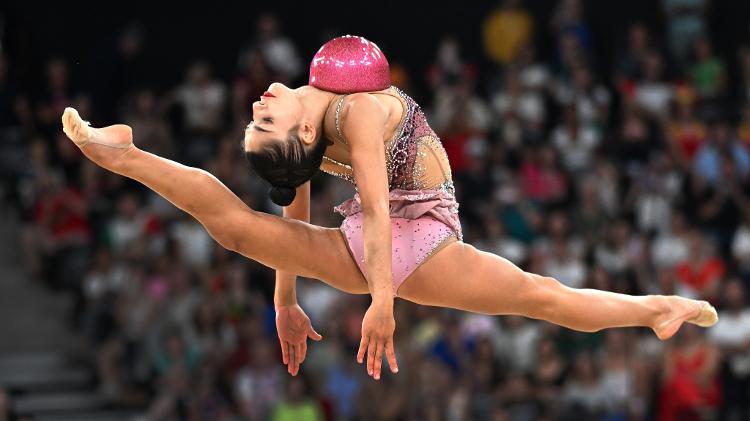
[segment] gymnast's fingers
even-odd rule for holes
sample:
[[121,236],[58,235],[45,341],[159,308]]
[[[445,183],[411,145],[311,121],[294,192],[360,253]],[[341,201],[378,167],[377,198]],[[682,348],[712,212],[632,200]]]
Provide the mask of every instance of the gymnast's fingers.
[[288,348],[289,344],[285,341],[280,339],[280,342],[282,354],[282,360],[284,365],[288,365],[289,363],[289,352]]
[[290,355],[288,367],[288,373],[292,375],[292,369],[294,366],[296,362],[296,358],[294,346],[290,344],[289,349],[289,353]]
[[376,341],[371,340],[368,347],[367,368],[368,373],[371,377],[374,373],[375,352],[378,345]]
[[296,376],[299,370],[299,366],[301,362],[301,353],[300,346],[295,344],[293,346],[295,357],[295,361],[294,365],[291,366],[291,375]]
[[320,341],[322,338],[322,336],[310,325],[308,329],[308,337],[316,341]]
[[307,347],[307,343],[306,338],[304,342],[303,342],[299,345],[300,349],[300,353],[299,362],[300,366],[303,363],[306,357]]
[[375,354],[374,367],[374,379],[379,381],[381,370],[382,365],[383,349],[384,347],[382,343],[378,343]]
[[357,362],[361,364],[363,361],[364,355],[368,344],[368,340],[367,338],[363,336],[361,340],[357,356]]
[[386,343],[386,350],[385,348],[387,358],[392,372],[397,374],[398,370],[398,365],[395,354],[394,344],[392,340],[391,340]]

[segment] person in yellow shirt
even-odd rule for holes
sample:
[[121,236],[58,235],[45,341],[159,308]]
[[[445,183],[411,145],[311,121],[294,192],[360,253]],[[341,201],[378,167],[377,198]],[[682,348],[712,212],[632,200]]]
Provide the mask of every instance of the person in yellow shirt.
[[522,47],[531,41],[534,28],[533,18],[527,10],[522,7],[522,0],[504,0],[485,20],[483,26],[483,37],[485,52],[489,59],[502,66],[513,61]]

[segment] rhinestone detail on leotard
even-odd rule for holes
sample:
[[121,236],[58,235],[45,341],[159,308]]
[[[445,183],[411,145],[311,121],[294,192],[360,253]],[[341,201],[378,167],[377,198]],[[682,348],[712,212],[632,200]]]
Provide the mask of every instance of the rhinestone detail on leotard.
[[[438,137],[430,127],[421,108],[412,98],[396,87],[390,87],[405,104],[405,112],[393,138],[386,143],[386,169],[389,180],[389,190],[399,189],[408,190],[441,189],[455,194],[449,166],[446,164],[445,168],[441,168],[443,180],[439,186],[427,185],[423,179],[427,171],[424,162],[428,153],[437,154],[447,163],[447,157]],[[355,184],[351,166],[324,156],[324,160],[333,166],[325,166],[321,169],[330,174],[344,179]],[[343,143],[347,143],[341,129],[341,111],[346,96],[342,96],[337,103],[335,114],[335,127],[337,135]],[[339,167],[338,171],[330,167]]]

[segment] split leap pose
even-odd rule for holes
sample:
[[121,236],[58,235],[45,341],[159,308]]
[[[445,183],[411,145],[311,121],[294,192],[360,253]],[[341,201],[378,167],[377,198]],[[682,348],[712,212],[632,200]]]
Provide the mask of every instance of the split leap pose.
[[[310,84],[293,90],[275,82],[253,107],[253,122],[245,129],[244,149],[255,171],[272,184],[271,198],[284,207],[284,218],[252,210],[209,172],[179,164],[137,148],[129,126],[90,127],[73,108],[66,109],[62,117],[64,131],[91,161],[108,170],[140,182],[197,219],[220,245],[277,270],[276,309],[283,359],[291,374],[296,374],[306,354],[306,338],[320,339],[296,302],[294,282],[297,275],[321,280],[336,289],[355,294],[371,294],[373,300],[362,321],[362,338],[357,358],[361,364],[366,354],[368,374],[379,380],[384,352],[393,373],[398,370],[393,343],[394,330],[393,303],[395,296],[420,304],[445,307],[492,315],[520,315],[553,323],[575,330],[591,332],[606,328],[639,326],[651,328],[660,339],[669,339],[685,321],[706,327],[717,322],[716,312],[709,303],[672,296],[632,296],[597,290],[569,288],[552,278],[526,272],[502,257],[477,250],[462,239],[449,163],[443,147],[414,100],[390,84],[387,61],[376,45],[360,37],[346,36],[329,41],[317,53],[311,65]],[[319,169],[354,183],[358,191],[354,198],[336,208],[345,218],[339,229],[309,225],[309,181]]]

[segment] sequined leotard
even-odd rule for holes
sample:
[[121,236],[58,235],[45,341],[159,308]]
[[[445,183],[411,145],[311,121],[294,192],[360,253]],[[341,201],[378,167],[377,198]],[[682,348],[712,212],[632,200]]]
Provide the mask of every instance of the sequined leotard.
[[[310,84],[329,91],[342,93],[367,92],[377,95],[389,95],[399,99],[404,110],[394,136],[386,141],[385,148],[387,173],[389,181],[390,210],[392,231],[392,269],[394,294],[410,274],[445,244],[462,237],[454,188],[448,159],[438,137],[430,127],[421,108],[414,100],[396,87],[391,86],[380,65],[386,58],[375,45],[359,37],[342,37],[330,41],[320,49],[311,67]],[[336,207],[336,211],[345,217],[341,228],[352,255],[363,274],[367,275],[364,257],[363,218],[360,198],[356,193],[353,198]],[[352,166],[326,156],[320,169],[355,184]],[[356,86],[347,86],[343,90],[338,81],[344,79],[350,84],[350,79],[332,77],[332,73],[345,71],[347,67],[335,64],[350,63],[361,70],[356,74],[365,89],[355,90]],[[335,110],[335,126],[338,142],[347,143],[341,131],[340,112],[347,97],[346,93],[339,98]],[[322,63],[334,63],[327,69],[317,68]],[[330,59],[332,49],[338,55],[336,59]],[[364,77],[362,71],[372,73],[370,78]]]

